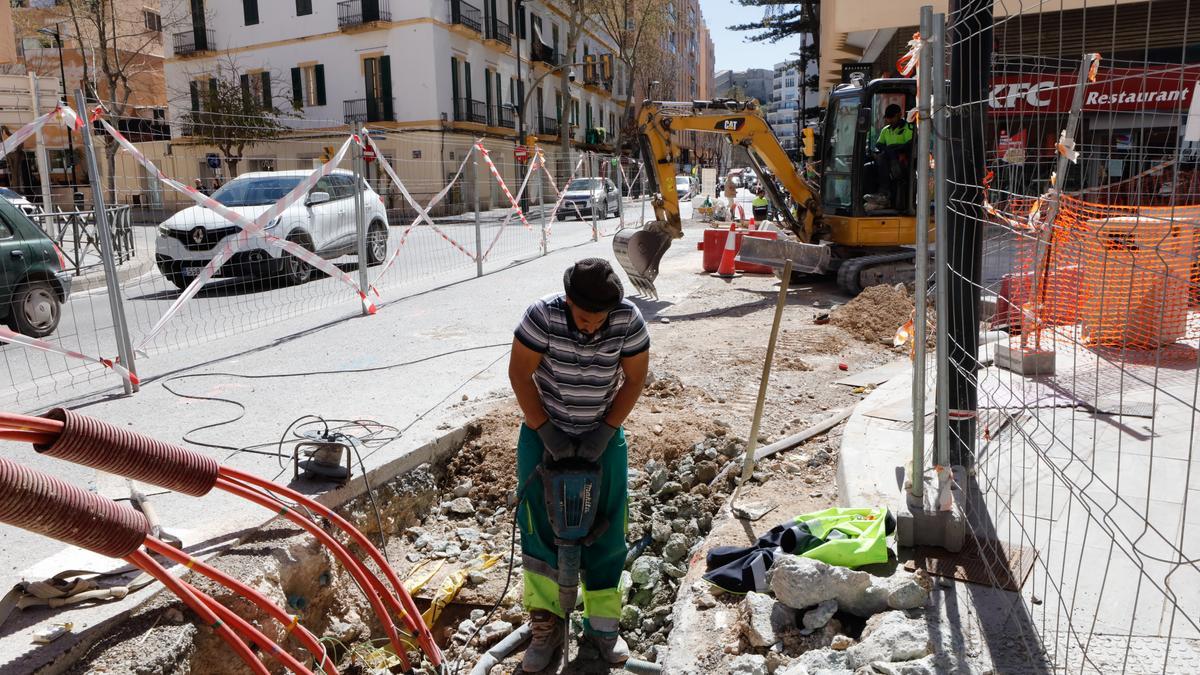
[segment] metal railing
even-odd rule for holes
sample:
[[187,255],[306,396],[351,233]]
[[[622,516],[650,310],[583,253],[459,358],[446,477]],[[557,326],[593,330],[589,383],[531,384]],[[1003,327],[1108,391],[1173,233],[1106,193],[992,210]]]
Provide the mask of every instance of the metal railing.
[[350,27],[367,24],[378,21],[390,21],[391,17],[389,0],[344,0],[337,3],[338,11],[338,28]]
[[505,105],[500,105],[496,107],[496,114],[494,118],[496,126],[506,128],[515,128],[513,109]]
[[[95,212],[90,210],[76,211],[61,211],[50,213],[29,214],[30,219],[36,222],[61,250],[67,263],[66,268],[76,276],[102,266],[103,262],[99,231],[96,223]],[[131,205],[120,205],[105,208],[111,229],[114,260],[119,265],[132,259],[137,254],[131,225]]]
[[552,66],[556,66],[560,65],[561,57],[555,48],[538,46],[536,40],[533,44],[531,54],[531,60],[541,62]]
[[206,29],[198,30],[194,29],[173,34],[173,50],[175,55],[182,56],[210,51],[214,49],[215,39],[214,29]]
[[458,122],[468,122],[480,124],[487,124],[489,119],[487,102],[464,98],[459,98],[454,101],[454,120]]
[[483,27],[481,10],[477,7],[461,0],[451,0],[451,22],[465,26],[477,32],[482,32]]
[[487,37],[500,42],[511,47],[512,42],[510,25],[506,22],[496,19],[490,29]]
[[394,98],[388,99],[392,102],[391,108],[393,112],[389,115],[384,105],[385,99],[381,98],[367,98],[344,100],[344,120],[346,124],[387,121],[394,121]]
[[538,134],[558,137],[560,131],[560,125],[558,119],[553,117],[541,116],[539,119]]

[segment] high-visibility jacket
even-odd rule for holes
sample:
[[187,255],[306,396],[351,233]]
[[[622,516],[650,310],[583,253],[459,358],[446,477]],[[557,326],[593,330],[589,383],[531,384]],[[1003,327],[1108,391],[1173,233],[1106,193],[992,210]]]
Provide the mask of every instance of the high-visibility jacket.
[[766,197],[761,195],[755,197],[752,201],[752,208],[756,209],[765,208],[769,207],[769,202]]
[[800,515],[760,536],[752,547],[714,547],[707,555],[707,572],[702,578],[729,592],[767,591],[766,574],[778,555],[790,554],[811,558],[828,564],[853,568],[888,561],[887,537],[895,528],[895,520],[885,507],[865,508],[835,507],[818,512]]
[[899,129],[889,125],[880,130],[876,145],[887,147],[905,145],[912,141],[914,133],[911,125],[904,123]]

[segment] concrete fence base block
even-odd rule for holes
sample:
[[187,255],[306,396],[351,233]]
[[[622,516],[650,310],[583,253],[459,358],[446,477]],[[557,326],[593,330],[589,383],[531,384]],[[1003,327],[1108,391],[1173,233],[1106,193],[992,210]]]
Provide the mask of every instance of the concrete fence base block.
[[995,365],[999,368],[1009,370],[1023,376],[1052,375],[1055,371],[1055,358],[1056,354],[1053,350],[1047,351],[1025,351],[1001,344],[996,346],[995,357]]
[[[905,490],[892,508],[897,520],[896,534],[898,545],[903,547],[934,546],[956,553],[962,550],[967,532],[967,521],[962,508],[962,493],[955,482],[951,485],[949,510],[938,509],[938,487],[932,474],[925,479],[923,498],[915,498]],[[961,475],[961,471],[955,471],[956,476]]]

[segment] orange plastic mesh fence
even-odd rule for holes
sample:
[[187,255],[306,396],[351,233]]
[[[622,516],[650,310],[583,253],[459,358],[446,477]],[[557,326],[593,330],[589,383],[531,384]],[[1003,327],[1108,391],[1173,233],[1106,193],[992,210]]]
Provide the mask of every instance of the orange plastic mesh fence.
[[1130,206],[1095,203],[1064,195],[1044,253],[1039,256],[1037,234],[1030,228],[1020,228],[1019,223],[1028,222],[1037,200],[1009,200],[996,215],[1014,230],[1013,270],[1000,281],[994,325],[1007,325],[1012,334],[1020,334],[1020,347],[1042,349],[1050,347],[1042,342],[1056,332],[1077,334],[1082,342],[1090,346],[1156,349],[1182,341],[1200,338],[1200,206]]

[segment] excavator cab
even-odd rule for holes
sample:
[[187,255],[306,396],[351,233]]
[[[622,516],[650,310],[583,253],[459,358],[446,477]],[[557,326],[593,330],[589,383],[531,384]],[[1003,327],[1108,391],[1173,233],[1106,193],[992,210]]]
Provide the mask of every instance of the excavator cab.
[[884,117],[889,106],[898,106],[903,116],[915,107],[915,82],[906,78],[884,78],[869,82],[838,85],[829,95],[822,132],[819,162],[821,177],[821,201],[830,240],[844,246],[872,246],[909,244],[916,238],[911,230],[915,213],[915,166],[913,162],[915,139],[901,159],[901,169],[880,166],[887,159],[876,153],[876,143],[886,122]]

